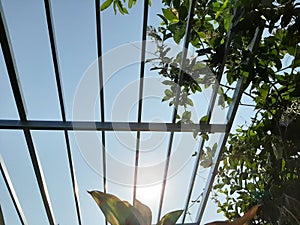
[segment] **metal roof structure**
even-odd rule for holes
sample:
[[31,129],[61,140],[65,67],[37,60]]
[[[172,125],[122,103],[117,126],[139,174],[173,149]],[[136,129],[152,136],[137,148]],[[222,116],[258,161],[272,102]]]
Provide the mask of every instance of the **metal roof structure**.
[[[100,110],[100,121],[73,121],[67,120],[66,113],[66,101],[63,93],[62,78],[56,40],[51,0],[44,0],[45,12],[49,37],[49,41],[53,63],[57,90],[61,116],[61,120],[29,120],[27,116],[26,108],[20,85],[18,71],[18,66],[16,63],[9,30],[6,20],[5,13],[0,0],[0,15],[1,47],[13,95],[19,116],[19,120],[0,119],[0,130],[18,130],[22,131],[25,138],[33,169],[49,224],[56,225],[55,218],[50,199],[50,195],[45,180],[45,176],[43,172],[41,163],[36,155],[37,150],[32,138],[32,131],[36,130],[41,131],[63,131],[65,142],[73,194],[73,198],[76,210],[77,220],[78,224],[84,224],[82,217],[82,209],[78,192],[76,175],[69,135],[69,131],[99,131],[101,134],[100,138],[102,143],[102,175],[103,191],[108,193],[107,184],[107,157],[108,145],[106,136],[108,131],[113,131],[136,132],[135,162],[133,188],[133,200],[136,196],[140,163],[140,147],[141,133],[145,131],[150,132],[166,132],[169,136],[168,146],[166,150],[166,160],[164,166],[162,188],[159,203],[157,221],[161,218],[162,209],[164,202],[169,167],[173,148],[174,134],[181,132],[193,132],[196,128],[203,132],[216,133],[221,133],[221,138],[209,174],[200,204],[198,208],[195,224],[200,224],[204,213],[215,176],[216,176],[222,150],[224,148],[236,114],[242,94],[242,90],[241,85],[243,81],[239,81],[234,91],[233,103],[230,106],[226,117],[227,123],[223,124],[214,124],[210,123],[211,117],[217,97],[218,85],[215,85],[207,110],[208,122],[204,124],[176,124],[176,117],[178,108],[179,90],[177,90],[175,105],[172,115],[172,123],[165,123],[143,122],[142,118],[144,102],[143,97],[145,81],[145,63],[148,17],[148,0],[144,0],[144,5],[142,23],[143,24],[141,38],[142,43],[139,75],[140,75],[138,95],[138,114],[136,122],[130,122],[108,121],[105,116],[105,110],[106,104],[104,95],[108,94],[109,90],[104,91],[103,68],[103,62],[99,60],[98,65],[99,100]],[[26,216],[18,199],[15,189],[5,165],[5,161],[0,157],[0,166],[3,177],[21,224],[28,224],[25,217]],[[177,223],[187,224],[186,219],[188,209],[191,203],[192,193],[196,187],[195,182],[199,168],[200,154],[197,154],[194,164],[194,168],[190,173],[190,182],[188,190],[184,194],[186,198],[184,206],[185,211],[182,220]],[[105,44],[102,39],[100,1],[96,0],[95,5],[97,52],[98,58],[101,59],[103,52],[102,48]],[[191,28],[191,19],[193,17],[196,0],[192,0],[188,17],[188,23],[182,49],[183,55],[182,60],[185,60],[189,46],[189,35]],[[225,52],[222,68],[217,76],[217,81],[221,81],[225,65],[226,54]],[[197,152],[204,147],[205,140],[200,137]],[[255,38],[259,38],[262,32],[258,30]],[[178,74],[181,80],[183,75],[182,71]],[[226,48],[228,53],[229,43],[227,43]],[[254,39],[252,49],[256,41]]]

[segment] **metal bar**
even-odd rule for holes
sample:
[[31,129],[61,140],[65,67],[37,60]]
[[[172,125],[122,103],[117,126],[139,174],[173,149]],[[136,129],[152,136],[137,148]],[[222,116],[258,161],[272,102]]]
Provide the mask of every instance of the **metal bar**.
[[61,86],[61,78],[59,66],[58,61],[58,53],[56,44],[55,39],[55,30],[53,24],[53,20],[51,10],[51,4],[49,0],[44,0],[45,9],[47,24],[48,31],[52,57],[54,69],[56,81],[58,94],[59,98],[60,107],[63,121],[66,121],[65,109],[63,97],[63,94]]
[[[141,58],[140,72],[139,89],[139,94],[138,115],[138,123],[141,123],[142,112],[143,102],[144,79],[145,69],[145,64],[146,44],[147,33],[148,13],[148,7],[149,3],[148,0],[144,0],[143,21],[142,41]],[[136,146],[135,164],[134,179],[133,201],[133,205],[134,204],[136,197],[136,191],[138,175],[139,158],[140,142],[140,138],[141,134],[140,131],[137,131]]]
[[197,128],[200,132],[219,133],[225,132],[227,128],[227,124],[184,124],[162,123],[150,123],[142,122],[144,123],[126,122],[85,122],[65,121],[67,122],[59,121],[50,121],[28,120],[25,122],[18,120],[0,120],[0,130],[21,130],[25,129],[36,130],[61,130],[84,131],[134,131],[169,132],[192,132]]
[[[213,159],[213,163],[210,169],[208,180],[205,187],[203,194],[203,198],[201,200],[199,208],[197,215],[196,223],[199,225],[203,216],[208,199],[214,180],[214,179],[217,174],[218,167],[221,159],[221,154],[226,145],[229,134],[240,102],[244,89],[243,84],[246,79],[244,76],[238,80],[233,97],[233,101],[228,111],[227,116],[227,128],[228,130],[226,131],[221,139],[221,145],[219,145],[215,154],[215,158]],[[254,51],[256,51],[263,33],[263,27],[257,27],[256,30],[255,34],[249,46],[249,50],[253,52]]]
[[[45,7],[46,17],[50,43],[53,62],[55,74],[57,90],[58,92],[60,107],[62,119],[63,122],[66,122],[66,118],[65,107],[62,89],[60,71],[58,61],[58,54],[57,47],[55,41],[55,32],[51,10],[51,4],[49,0],[45,0],[44,3]],[[64,130],[65,141],[66,145],[68,160],[68,161],[71,177],[72,186],[77,216],[78,224],[81,225],[81,217],[79,201],[79,197],[77,191],[77,182],[75,173],[75,169],[73,164],[71,147],[70,146],[70,142],[67,130]]]
[[[214,83],[213,92],[208,106],[207,115],[207,123],[209,123],[211,119],[216,100],[221,80],[225,67],[226,60],[228,55],[231,38],[232,22],[229,29],[228,34],[228,36],[225,45],[225,49],[222,61],[222,65],[220,67],[216,76],[215,85]],[[195,161],[193,170],[192,175],[190,181],[189,189],[185,205],[184,212],[182,220],[182,224],[184,224],[188,210],[189,205],[193,190],[196,178],[199,165],[201,156],[200,152],[203,147],[205,143],[205,141],[201,136],[200,138],[197,151],[197,153],[198,153]],[[236,9],[233,14],[233,17],[236,13]]]
[[[26,122],[27,120],[24,102],[22,97],[20,85],[18,81],[18,76],[17,67],[16,67],[10,40],[4,14],[3,7],[0,1],[0,28],[1,32],[0,36],[2,49],[10,81],[18,111],[19,116],[22,122]],[[32,137],[30,132],[27,128],[23,130],[25,138],[32,163],[40,191],[48,219],[51,225],[55,225],[55,221],[47,188],[40,163],[34,147]]]
[[0,169],[5,182],[7,188],[9,192],[11,198],[13,202],[14,206],[16,210],[21,223],[23,224],[21,225],[26,225],[28,224],[22,208],[19,201],[15,191],[12,183],[10,177],[3,159],[0,153]]
[[10,81],[11,87],[13,91],[16,104],[20,119],[23,121],[27,121],[26,114],[26,110],[25,103],[23,100],[23,96],[20,84],[19,83],[19,78],[17,69],[15,65],[16,65],[15,60],[13,56],[12,50],[12,46],[8,34],[8,29],[6,24],[4,12],[1,1],[0,2],[0,21],[1,19],[0,26],[0,40],[3,54]]
[[[193,19],[195,4],[196,4],[196,0],[192,0],[190,4],[189,12],[188,17],[186,29],[185,33],[184,42],[181,61],[181,66],[179,76],[178,86],[176,91],[176,95],[175,97],[173,114],[172,119],[172,123],[175,123],[178,109],[179,99],[181,90],[181,86],[183,78],[185,63],[187,55],[189,44],[190,35],[190,31],[192,27],[192,23]],[[157,222],[159,222],[161,215],[162,208],[164,197],[167,179],[168,172],[170,161],[170,157],[172,149],[174,136],[174,132],[171,132],[168,146],[167,159],[165,165],[163,180],[162,189],[159,205]]]
[[[105,113],[104,106],[105,108],[104,95],[104,88],[103,73],[103,69],[102,48],[102,44],[101,23],[101,19],[100,4],[100,0],[95,0],[95,7],[96,13],[95,11],[96,19],[97,40],[97,46],[98,66],[99,78],[100,98],[100,102],[101,118],[101,122],[105,122]],[[102,139],[102,152],[103,172],[103,185],[104,193],[108,192],[107,191],[106,170],[106,144],[105,131],[103,130],[101,135]],[[107,220],[106,223],[107,225]]]
[[[201,200],[198,212],[197,213],[196,220],[198,225],[199,225],[203,216],[208,199],[214,180],[214,179],[217,174],[217,172],[219,164],[221,157],[221,153],[223,149],[224,149],[227,142],[227,139],[229,135],[230,129],[232,125],[233,119],[234,117],[229,120],[232,121],[228,123],[228,131],[224,133],[222,137],[221,138],[221,146],[219,143],[215,154],[216,156],[214,157],[212,165],[210,169],[208,180],[206,183],[203,194],[203,198]],[[236,87],[235,94],[236,98],[233,99],[233,104],[231,105],[235,112],[233,115],[234,116],[237,110],[240,99],[242,95],[243,90],[242,87],[243,79],[239,79],[239,87]]]
[[56,224],[54,215],[50,199],[49,194],[45,180],[41,165],[37,154],[36,154],[31,134],[29,130],[25,128],[24,133],[29,152],[32,163],[40,191],[45,208],[49,223],[49,224],[54,225]]

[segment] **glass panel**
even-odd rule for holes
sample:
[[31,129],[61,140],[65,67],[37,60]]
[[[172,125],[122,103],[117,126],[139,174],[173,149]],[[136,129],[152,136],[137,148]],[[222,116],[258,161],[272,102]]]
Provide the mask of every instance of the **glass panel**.
[[0,105],[2,106],[0,110],[0,118],[3,119],[14,119],[18,120],[19,118],[16,106],[8,76],[4,59],[1,46],[0,47],[1,51],[0,58],[0,81],[1,79],[0,86],[1,93],[0,98]]
[[[42,201],[40,193],[35,176],[26,143],[24,137],[23,132],[19,131],[8,131],[0,130],[0,141],[1,145],[0,152],[5,163],[12,182],[21,205],[24,211],[25,216],[27,219],[28,224],[49,224]],[[1,196],[5,194],[2,191]],[[10,217],[14,215],[9,215]],[[0,190],[3,191],[3,188]]]
[[[93,223],[101,224],[105,223],[104,217],[95,202],[92,198],[86,191],[97,190],[103,191],[103,179],[102,175],[98,172],[97,167],[98,169],[102,168],[102,155],[101,148],[97,145],[93,144],[90,141],[94,134],[90,132],[79,132],[79,134],[76,132],[69,132],[70,139],[77,179],[82,219],[82,224],[95,224]],[[96,170],[91,163],[89,156],[94,160],[91,162],[97,165]],[[81,137],[87,141],[85,142],[82,140],[80,141]]]
[[4,219],[4,222],[7,224],[21,224],[21,223],[18,216],[17,211],[16,211],[10,196],[2,175],[1,174],[0,183],[0,187],[1,203],[1,207]]
[[[59,62],[61,71],[63,91],[65,99],[66,114],[67,120],[72,120],[73,103],[78,91],[79,86],[84,75],[89,69],[90,65],[94,63],[97,58],[96,37],[96,33],[94,1],[74,2],[71,1],[65,2],[57,0],[51,2],[53,19],[55,30],[57,49],[59,56]],[[93,97],[97,98],[99,93],[98,88],[98,73],[95,73],[92,82],[95,86],[96,95]],[[93,110],[96,110],[97,114],[95,118],[99,120],[99,108],[95,106],[97,99],[92,103]],[[94,87],[85,87],[85,92],[91,92]]]
[[76,218],[75,203],[73,196],[70,171],[69,168],[66,145],[63,132],[51,131],[33,131],[32,134],[34,141],[40,160],[40,162],[43,168],[44,174],[48,189],[56,221],[56,223],[63,224],[76,224],[77,216]]
[[52,59],[50,53],[49,42],[43,7],[44,7],[42,2],[37,3],[33,1],[24,3],[26,2],[3,1],[3,5],[15,59],[23,92],[29,120],[30,119],[60,119],[57,94],[54,74],[53,70]]

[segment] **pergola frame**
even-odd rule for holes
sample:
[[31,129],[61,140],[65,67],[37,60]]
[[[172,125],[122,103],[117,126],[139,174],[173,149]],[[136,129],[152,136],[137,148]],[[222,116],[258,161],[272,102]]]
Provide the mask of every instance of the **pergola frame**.
[[[104,83],[103,84],[102,51],[101,24],[100,0],[95,0],[95,6],[97,38],[97,47],[98,63],[100,98],[100,121],[66,121],[65,106],[61,82],[61,76],[57,52],[50,0],[44,0],[45,10],[50,43],[60,107],[62,121],[46,121],[28,120],[25,106],[20,85],[18,81],[18,72],[8,31],[3,9],[0,0],[0,15],[1,45],[9,77],[10,82],[18,112],[20,120],[0,120],[0,130],[22,130],[25,138],[33,167],[45,210],[48,218],[49,224],[55,225],[55,220],[43,172],[40,165],[32,139],[31,130],[60,130],[64,132],[67,153],[74,198],[76,209],[78,224],[82,225],[81,216],[80,203],[77,191],[77,183],[68,133],[73,130],[90,131],[101,131],[102,145],[103,182],[104,192],[107,192],[106,155],[106,131],[137,131],[136,142],[136,152],[135,161],[133,202],[135,200],[139,165],[139,158],[141,131],[162,132],[169,132],[170,134],[167,152],[167,158],[164,171],[162,190],[160,198],[158,216],[157,220],[160,220],[164,198],[174,134],[176,132],[192,132],[196,130],[203,132],[218,133],[222,133],[214,161],[210,171],[202,199],[199,206],[196,224],[200,224],[218,167],[221,157],[221,153],[225,146],[238,108],[243,91],[243,79],[239,81],[234,92],[233,102],[229,109],[227,116],[227,124],[209,124],[214,107],[219,87],[217,83],[220,82],[224,70],[231,39],[229,30],[223,62],[217,75],[217,81],[209,104],[207,113],[208,117],[208,123],[198,124],[175,124],[176,119],[180,90],[180,85],[176,94],[175,105],[172,117],[172,123],[150,123],[142,122],[143,95],[145,67],[145,58],[147,33],[148,9],[148,0],[144,0],[144,4],[142,38],[143,43],[141,51],[140,77],[139,90],[138,117],[137,122],[117,122],[105,120]],[[20,220],[22,224],[27,224],[23,211],[20,205],[4,163],[0,157],[0,168],[11,197]],[[191,177],[185,205],[185,213],[181,223],[185,224],[186,215],[190,202],[200,161],[200,150],[204,147],[205,140],[200,137],[198,151]],[[187,52],[189,45],[189,37],[196,0],[191,1],[183,47],[182,65],[187,56]],[[257,45],[257,41],[261,39],[262,31],[258,29],[250,47],[251,51]],[[179,80],[182,80],[183,72],[180,70]]]

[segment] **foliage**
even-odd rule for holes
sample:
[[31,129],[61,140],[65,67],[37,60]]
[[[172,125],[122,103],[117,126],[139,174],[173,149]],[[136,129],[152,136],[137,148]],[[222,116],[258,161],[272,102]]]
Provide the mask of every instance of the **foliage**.
[[[259,218],[251,222],[255,224],[300,224],[300,198],[299,194],[300,186],[300,143],[299,139],[300,127],[300,71],[300,3],[295,0],[230,0],[205,0],[196,2],[190,37],[190,42],[196,50],[197,55],[182,62],[180,53],[175,57],[171,57],[167,54],[171,51],[166,43],[172,40],[179,45],[185,35],[190,0],[161,0],[164,5],[162,12],[158,16],[163,20],[158,28],[149,27],[148,34],[157,44],[157,61],[151,70],[157,70],[159,74],[167,79],[163,82],[167,87],[163,101],[169,101],[170,106],[174,104],[178,85],[182,90],[179,97],[179,106],[185,107],[183,114],[176,116],[178,120],[185,123],[191,123],[191,114],[188,108],[194,106],[189,96],[202,91],[201,84],[206,86],[214,85],[215,81],[221,82],[220,86],[218,103],[225,107],[231,104],[233,87],[240,78],[244,78],[243,92],[253,107],[254,115],[250,124],[243,125],[230,135],[227,147],[224,151],[215,189],[225,195],[225,202],[219,201],[219,212],[223,212],[228,219],[238,218],[240,213],[245,212],[250,205],[262,204]],[[259,36],[257,31],[262,31]],[[221,80],[222,75],[226,77]]]
[[[106,218],[108,222],[112,225],[151,225],[152,215],[151,211],[149,207],[141,203],[141,202],[136,199],[133,206],[126,201],[122,201],[118,198],[116,196],[98,191],[89,191],[95,201],[102,211]],[[182,214],[183,210],[178,210],[166,214],[158,223],[157,225],[175,225],[177,220]]]
[[256,205],[252,207],[242,216],[243,217],[238,218],[233,221],[229,222],[221,221],[217,221],[205,224],[208,225],[241,225],[248,224],[248,222],[252,220],[257,214],[258,211],[260,207],[260,205]]
[[[114,12],[116,15],[117,11],[118,10],[122,15],[130,13],[128,11],[128,10],[124,4],[125,1],[122,2],[121,0],[105,0],[102,4],[100,8],[101,12],[102,11],[106,9],[112,5],[113,5]],[[137,0],[128,0],[128,8],[133,8],[131,7],[137,3]],[[151,0],[148,0],[148,4],[151,5]]]
[[260,224],[300,224],[300,196],[299,192],[300,188],[300,167],[299,134],[300,123],[299,116],[288,124],[288,126],[284,127],[280,125],[282,118],[276,118],[271,119],[263,117],[258,121],[253,118],[253,124],[245,129],[239,128],[236,134],[231,134],[229,142],[229,146],[224,153],[223,166],[220,165],[217,183],[214,188],[222,193],[226,195],[226,200],[223,204],[219,203],[220,208],[229,219],[235,217],[239,209],[242,211],[249,205],[260,203],[262,207],[261,219]]

